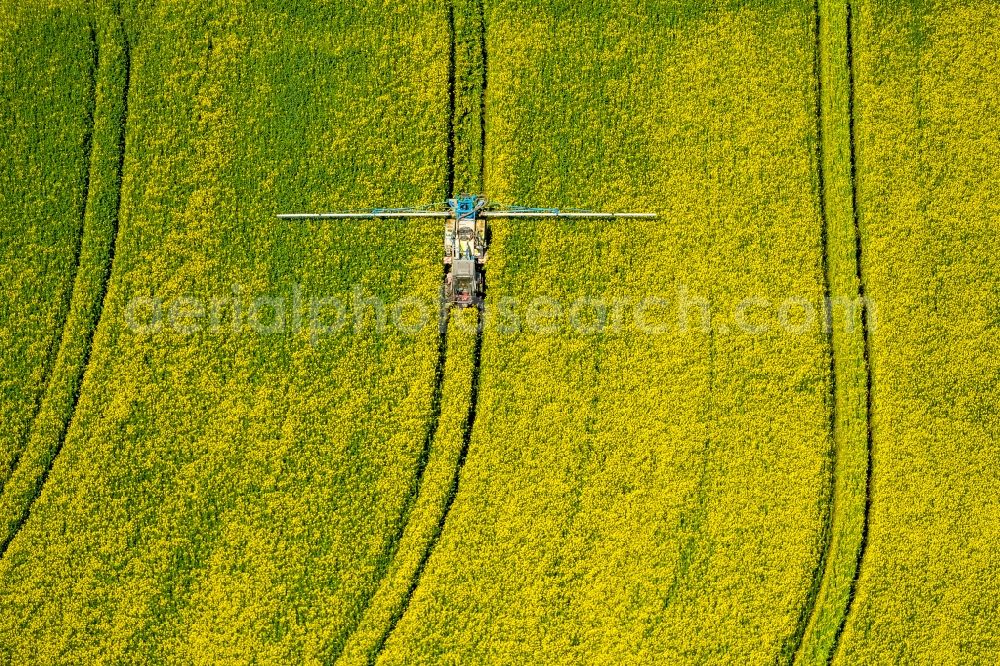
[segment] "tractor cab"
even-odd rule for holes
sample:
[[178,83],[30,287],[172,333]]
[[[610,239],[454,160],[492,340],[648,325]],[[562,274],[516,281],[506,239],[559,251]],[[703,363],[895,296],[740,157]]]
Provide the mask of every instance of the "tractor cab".
[[445,283],[445,300],[459,307],[470,307],[479,305],[482,297],[482,281],[480,275],[480,270],[475,259],[457,259],[452,262],[450,271],[446,274]]

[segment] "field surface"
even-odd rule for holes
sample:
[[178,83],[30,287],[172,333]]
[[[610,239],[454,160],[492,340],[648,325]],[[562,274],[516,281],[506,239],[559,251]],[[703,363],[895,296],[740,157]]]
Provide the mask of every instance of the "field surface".
[[[62,12],[39,6],[36,13],[8,3],[0,16],[0,39],[4,46],[0,60],[0,124],[4,136],[0,174],[0,210],[4,210],[0,234],[0,424],[0,488],[19,462],[54,367],[79,258],[92,143],[95,66],[93,43],[85,12],[78,6],[66,6]],[[37,83],[45,78],[60,83],[37,87]]]
[[[779,0],[774,2],[462,0],[237,2],[0,0],[0,262],[0,663],[409,664],[417,663],[770,664],[996,663],[1000,658],[1000,492],[998,195],[1000,10],[988,1]],[[498,203],[657,212],[658,220],[498,221],[492,227],[485,312],[454,310],[439,319],[440,231],[437,221],[279,222],[274,213],[425,204],[462,192],[482,192]]]
[[1000,399],[1000,345],[1000,260],[996,251],[1000,198],[996,189],[1000,151],[996,89],[1000,82],[1000,11],[995,4],[958,2],[895,4],[865,1],[856,3],[854,39],[856,88],[857,200],[864,248],[863,271],[868,292],[877,309],[871,335],[873,457],[867,546],[852,611],[844,631],[838,663],[994,663],[1000,656],[998,554],[1000,550],[1000,427],[996,407]]
[[[382,576],[416,487],[434,409],[439,337],[433,325],[412,336],[379,326],[371,297],[391,304],[402,295],[436,296],[439,278],[437,226],[288,226],[271,221],[276,207],[340,207],[392,199],[436,200],[444,195],[447,93],[447,34],[433,7],[406,5],[387,17],[379,7],[241,7],[160,3],[155,9],[98,7],[79,29],[92,22],[101,56],[95,126],[110,132],[94,139],[117,144],[123,104],[127,104],[114,265],[69,432],[39,444],[38,471],[19,466],[25,483],[4,489],[3,509],[31,505],[27,520],[10,519],[12,536],[0,569],[0,652],[9,663],[74,663],[124,660],[209,663],[254,659],[276,663],[323,659],[340,649]],[[351,323],[331,333],[314,328],[311,308],[319,297],[341,299]],[[410,44],[383,40],[385,22],[414,30]],[[335,308],[321,303],[319,325],[334,328]],[[78,76],[69,72],[52,82],[73,91]]]
[[[380,663],[447,662],[643,663],[682,660],[772,661],[790,645],[819,557],[827,434],[826,342],[818,328],[800,335],[742,333],[726,317],[746,294],[779,301],[789,292],[818,303],[822,295],[820,224],[814,193],[813,24],[809,4],[761,10],[701,11],[681,5],[654,17],[645,5],[582,6],[487,2],[486,190],[506,201],[657,211],[669,221],[497,223],[489,269],[489,298],[501,307],[485,332],[476,422],[455,505],[403,619],[387,642]],[[701,299],[715,303],[720,318],[703,329]],[[677,299],[686,299],[687,331],[678,330]],[[600,304],[611,311],[601,332]],[[536,90],[560,90],[559,96],[536,96]],[[761,326],[778,324],[756,311]]]

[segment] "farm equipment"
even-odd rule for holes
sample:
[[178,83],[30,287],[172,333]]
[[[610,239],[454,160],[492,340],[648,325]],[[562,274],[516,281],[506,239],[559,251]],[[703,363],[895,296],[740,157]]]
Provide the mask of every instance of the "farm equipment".
[[448,199],[446,204],[415,208],[376,209],[346,212],[278,214],[279,219],[389,219],[431,217],[444,219],[444,244],[443,259],[445,270],[443,289],[443,302],[462,308],[475,306],[481,309],[485,295],[483,268],[486,263],[490,236],[487,220],[499,218],[656,218],[656,213],[606,213],[581,210],[563,210],[552,208],[529,208],[517,206],[499,206],[490,204],[485,197],[475,195],[464,195]]

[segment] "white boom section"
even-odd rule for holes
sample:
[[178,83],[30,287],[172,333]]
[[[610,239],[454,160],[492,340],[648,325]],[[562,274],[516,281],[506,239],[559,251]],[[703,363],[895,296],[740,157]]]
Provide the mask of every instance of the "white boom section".
[[373,219],[379,218],[384,219],[394,219],[416,217],[441,218],[448,218],[453,216],[452,212],[442,211],[391,212],[368,213],[302,213],[278,214],[276,218],[283,219]]
[[[654,213],[617,213],[565,212],[537,211],[496,211],[480,210],[477,215],[484,218],[595,218],[599,219],[632,218],[655,219],[658,215]],[[416,212],[344,213],[303,213],[277,214],[278,219],[392,219],[425,217],[430,218],[446,218],[453,217],[453,213],[444,211],[420,211]]]
[[524,211],[491,211],[485,210],[478,212],[480,216],[486,218],[512,218],[519,217],[542,218],[599,218],[603,219],[620,218],[643,218],[652,219],[658,216],[654,213],[612,213],[578,212]]

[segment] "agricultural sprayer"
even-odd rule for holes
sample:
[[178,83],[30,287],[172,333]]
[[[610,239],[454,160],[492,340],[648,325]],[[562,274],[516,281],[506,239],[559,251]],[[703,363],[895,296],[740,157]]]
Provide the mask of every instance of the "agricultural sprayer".
[[444,219],[444,237],[443,260],[445,267],[443,290],[443,299],[446,304],[452,304],[462,308],[471,306],[482,307],[484,295],[483,267],[487,259],[490,234],[488,223],[490,219],[507,218],[656,218],[656,213],[612,212],[598,212],[583,210],[563,210],[552,208],[531,208],[516,206],[502,206],[491,204],[485,197],[476,195],[463,195],[447,200],[447,204],[436,204],[419,208],[374,209],[344,212],[278,214],[279,219],[380,219],[432,217]]

